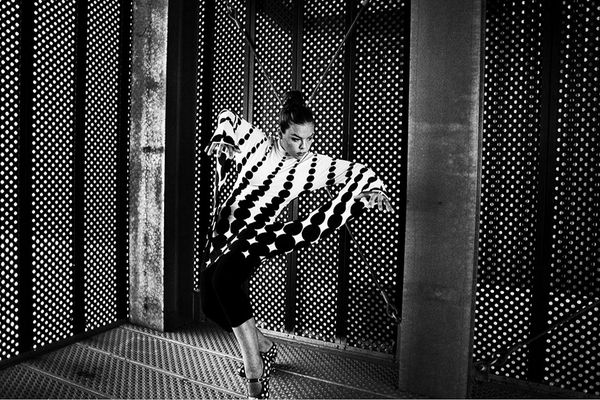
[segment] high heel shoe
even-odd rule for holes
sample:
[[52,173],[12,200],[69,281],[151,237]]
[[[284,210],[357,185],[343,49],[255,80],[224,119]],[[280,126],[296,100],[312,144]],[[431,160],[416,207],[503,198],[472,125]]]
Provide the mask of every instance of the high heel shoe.
[[[264,364],[268,366],[269,371],[272,369],[276,359],[278,353],[278,349],[274,341],[271,347],[265,352],[259,352]],[[238,375],[244,378],[246,377],[245,372],[243,364],[238,371]]]
[[[263,370],[262,374],[260,378],[245,378],[247,385],[254,383],[261,383],[261,389],[259,393],[253,396],[248,395],[248,399],[254,400],[255,399],[269,399],[269,393],[270,385],[269,387],[270,373],[270,367],[263,362]],[[248,388],[248,394],[249,392],[249,386]]]

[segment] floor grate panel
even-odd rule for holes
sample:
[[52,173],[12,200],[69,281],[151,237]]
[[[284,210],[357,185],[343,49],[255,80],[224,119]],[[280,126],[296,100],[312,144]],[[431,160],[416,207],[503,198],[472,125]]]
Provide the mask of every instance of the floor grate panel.
[[[104,352],[165,371],[181,375],[187,374],[197,380],[210,385],[220,387],[236,393],[245,393],[244,381],[235,374],[242,361],[235,356],[232,345],[224,346],[230,353],[219,353],[214,350],[200,347],[163,337],[162,333],[143,333],[135,329],[116,329],[81,343]],[[372,365],[364,365],[360,370],[355,363],[353,378],[349,376],[348,371],[341,375],[347,382],[329,379],[336,376],[315,376],[315,372],[328,369],[342,372],[345,367],[338,357],[326,355],[318,369],[308,367],[314,360],[303,357],[303,353],[296,351],[288,346],[280,344],[282,364],[272,374],[272,393],[274,398],[379,398],[387,395],[366,387],[364,377],[373,374]],[[388,396],[399,397],[397,391],[388,393]],[[229,335],[221,334],[223,340],[230,340]]]
[[[175,332],[164,333],[132,325],[125,325],[0,371],[0,398],[91,398],[198,399],[245,398],[245,382],[235,374],[241,361],[234,337],[209,324],[202,324]],[[276,370],[272,373],[271,388],[272,398],[306,399],[379,398],[417,398],[412,394],[401,392],[394,386],[397,381],[397,366],[392,362],[331,349],[325,349],[275,338],[280,349]],[[542,392],[505,383],[492,381],[475,383],[472,398],[543,398],[558,397],[549,392]]]
[[56,379],[27,367],[26,365],[16,365],[15,367],[0,370],[0,398],[27,399],[83,399],[106,398],[104,397],[95,395],[84,389],[60,380]]
[[178,377],[141,365],[133,363],[126,359],[112,356],[79,344],[75,344],[32,360],[29,364],[41,370],[104,394],[111,398],[173,399],[178,398],[231,398],[232,395],[197,384],[184,377]]
[[[402,393],[394,385],[397,380],[397,368],[392,362],[382,361],[371,361],[350,356],[339,351],[335,352],[296,344],[291,345],[286,342],[278,341],[279,347],[277,367],[279,371],[293,373],[300,376],[308,376],[344,386],[354,387],[383,396],[402,397]],[[228,334],[209,324],[203,324],[180,332],[168,333],[158,333],[149,329],[129,325],[125,328],[153,335],[158,335],[167,339],[199,348],[239,358],[239,352],[233,335]]]

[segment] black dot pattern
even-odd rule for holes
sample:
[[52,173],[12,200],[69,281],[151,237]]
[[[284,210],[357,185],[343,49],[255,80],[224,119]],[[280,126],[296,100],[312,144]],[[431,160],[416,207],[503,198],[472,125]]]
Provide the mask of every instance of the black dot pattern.
[[[241,169],[231,195],[220,209],[213,231],[210,261],[215,262],[223,254],[231,250],[240,250],[244,256],[263,259],[309,245],[334,231],[352,216],[352,205],[366,200],[354,200],[362,191],[384,188],[373,172],[363,165],[342,160],[334,160],[326,156],[310,153],[300,160],[288,156],[278,142],[233,113],[226,111],[219,116],[220,123],[214,135],[215,140],[223,140],[223,135],[227,136],[240,150],[235,160],[238,165],[247,160]],[[305,186],[310,180],[315,190],[328,184],[343,185],[337,196],[312,212],[302,220],[276,224],[275,219],[291,200],[305,190]]]
[[20,2],[16,0],[9,0],[0,2],[0,51],[1,55],[0,60],[0,101],[2,108],[0,115],[0,185],[0,255],[0,361],[16,356],[18,352],[18,335],[17,331],[18,317],[18,305],[15,300],[18,294],[17,281],[18,222],[17,207],[18,182],[17,167],[19,136],[19,71],[18,67],[20,54],[19,26],[15,23],[20,17]]

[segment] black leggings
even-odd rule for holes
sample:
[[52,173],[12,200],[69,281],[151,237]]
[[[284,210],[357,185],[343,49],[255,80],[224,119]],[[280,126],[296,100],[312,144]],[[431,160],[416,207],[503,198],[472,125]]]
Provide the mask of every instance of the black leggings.
[[253,316],[250,300],[246,287],[254,269],[260,264],[259,259],[246,258],[239,252],[227,252],[215,262],[208,266],[202,273],[200,281],[201,287],[201,303],[204,314],[224,329],[231,332],[233,327],[237,327]]

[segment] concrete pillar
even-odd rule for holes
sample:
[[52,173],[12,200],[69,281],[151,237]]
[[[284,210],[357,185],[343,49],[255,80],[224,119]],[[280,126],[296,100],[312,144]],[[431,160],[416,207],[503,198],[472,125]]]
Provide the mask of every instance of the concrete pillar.
[[437,0],[412,0],[411,5],[410,67],[406,234],[404,267],[403,320],[400,329],[399,354],[399,385],[402,390],[434,397],[455,398],[467,397],[469,390],[469,374],[471,366],[480,188],[482,74],[483,9],[481,0],[448,0],[441,3]]
[[130,150],[130,318],[133,323],[164,331],[164,206],[166,86],[168,0],[134,0],[133,16],[132,79]]
[[195,86],[197,44],[195,35],[189,33],[197,30],[195,2],[184,0],[134,0],[133,25],[131,126],[130,143],[130,292],[130,318],[133,323],[163,331],[172,329],[191,321],[193,292],[193,198]]

